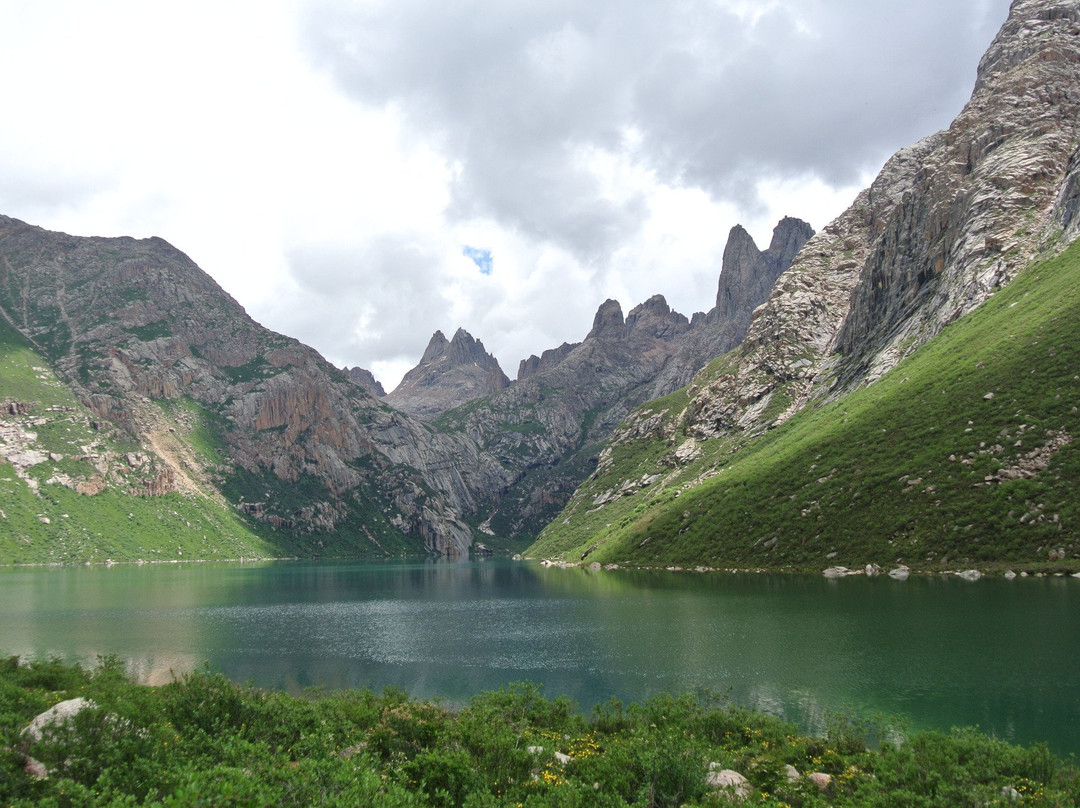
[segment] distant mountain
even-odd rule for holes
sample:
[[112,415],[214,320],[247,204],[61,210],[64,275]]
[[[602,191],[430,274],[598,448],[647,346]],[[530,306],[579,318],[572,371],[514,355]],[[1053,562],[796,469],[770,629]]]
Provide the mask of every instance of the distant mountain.
[[[433,553],[455,557],[469,552],[477,527],[487,534],[499,516],[494,544],[531,541],[546,515],[560,508],[589,470],[588,453],[633,406],[647,398],[660,370],[670,367],[681,336],[695,329],[658,296],[633,310],[624,322],[617,302],[602,306],[590,337],[570,351],[547,353],[550,370],[537,360],[533,378],[512,385],[482,344],[460,329],[449,342],[437,332],[418,366],[389,397],[365,369],[337,370],[306,346],[262,327],[187,257],[161,239],[79,238],[0,216],[0,320],[18,368],[0,365],[0,388],[6,413],[0,423],[0,458],[8,459],[19,500],[19,534],[0,533],[0,561],[156,558],[173,552],[209,556]],[[14,393],[36,366],[66,390],[64,410],[48,409],[55,396],[39,384]],[[110,440],[60,441],[49,439],[73,419]],[[143,519],[135,543],[114,517],[119,511],[162,515]],[[206,530],[161,531],[194,506]],[[175,535],[200,536],[169,550]]]
[[[805,244],[754,316],[742,344],[697,375],[688,389],[642,407],[618,427],[594,474],[530,552],[580,558],[759,564],[911,559],[974,559],[1072,555],[1079,515],[1066,502],[1078,496],[1072,435],[1080,428],[1072,402],[1080,334],[1061,326],[1080,317],[1065,289],[1080,282],[1075,260],[1031,270],[1022,295],[955,330],[1036,261],[1058,254],[1080,235],[1080,0],[1015,0],[1008,19],[979,65],[973,97],[949,128],[897,153],[848,210]],[[995,349],[980,353],[949,336],[960,332]],[[969,379],[988,386],[972,402]],[[853,524],[873,535],[850,536]],[[945,442],[938,429],[959,431]],[[916,513],[898,502],[921,503]]]
[[516,383],[490,396],[474,399],[465,407],[445,411],[433,423],[445,433],[472,437],[510,473],[513,483],[505,489],[491,493],[481,506],[482,529],[515,540],[534,535],[565,503],[579,484],[592,472],[597,456],[614,428],[636,405],[678,388],[709,360],[739,344],[754,308],[764,302],[772,286],[813,231],[805,222],[787,217],[777,225],[770,248],[761,252],[741,227],[733,228],[719,276],[718,305],[706,314],[696,314],[692,321],[671,309],[662,295],[656,295],[624,314],[618,301],[606,300],[597,310],[591,329],[581,343],[567,344],[522,361]]
[[350,368],[346,367],[343,372],[349,380],[354,382],[371,395],[378,398],[384,397],[386,393],[382,385],[374,376],[370,371],[363,368],[357,367]]
[[495,358],[485,350],[483,343],[475,339],[460,327],[449,342],[439,330],[433,335],[418,365],[405,374],[400,384],[385,399],[395,408],[421,418],[430,419],[445,411],[506,388],[511,383]]

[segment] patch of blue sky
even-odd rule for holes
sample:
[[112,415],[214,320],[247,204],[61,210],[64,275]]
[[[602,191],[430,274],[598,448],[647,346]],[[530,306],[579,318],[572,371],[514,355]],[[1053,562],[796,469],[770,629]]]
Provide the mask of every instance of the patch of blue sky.
[[482,274],[487,275],[491,275],[493,268],[493,258],[490,250],[478,248],[467,245],[463,247],[462,253],[476,264]]

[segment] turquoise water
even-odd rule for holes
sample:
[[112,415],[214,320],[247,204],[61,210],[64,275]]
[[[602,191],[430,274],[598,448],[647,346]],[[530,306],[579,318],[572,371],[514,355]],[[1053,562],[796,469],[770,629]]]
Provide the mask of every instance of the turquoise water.
[[1056,752],[1080,752],[1080,580],[1062,578],[966,581],[949,578],[876,579],[551,569],[528,563],[487,561],[463,563],[319,563],[220,564],[0,569],[0,653],[93,662],[98,654],[119,654],[138,677],[155,684],[204,664],[235,679],[279,689],[404,686],[412,695],[460,703],[476,692],[523,680],[540,682],[548,696],[567,695],[584,708],[613,697],[629,702],[662,691],[710,690],[820,731],[832,711],[900,716],[915,727],[976,726],[1019,744],[1046,741]]

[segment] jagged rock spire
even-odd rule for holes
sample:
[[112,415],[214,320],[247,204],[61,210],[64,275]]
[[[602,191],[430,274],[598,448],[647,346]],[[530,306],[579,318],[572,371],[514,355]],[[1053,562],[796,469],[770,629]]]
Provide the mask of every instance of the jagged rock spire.
[[440,330],[434,333],[418,365],[406,373],[398,387],[386,397],[386,401],[396,408],[422,418],[432,418],[445,411],[474,399],[502,390],[511,382],[502,370],[496,358],[487,352],[483,343],[460,327],[449,342]]

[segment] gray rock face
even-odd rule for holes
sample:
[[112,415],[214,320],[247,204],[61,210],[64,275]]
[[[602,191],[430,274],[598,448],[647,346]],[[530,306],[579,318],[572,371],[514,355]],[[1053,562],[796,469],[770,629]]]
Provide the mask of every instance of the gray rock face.
[[[784,421],[813,399],[825,398],[873,381],[956,318],[974,309],[1040,252],[1061,249],[1079,232],[1076,212],[1080,204],[1080,61],[1076,57],[1080,0],[1016,0],[1007,21],[980,64],[974,96],[949,128],[897,153],[849,209],[808,242],[776,284],[766,304],[755,313],[743,343],[731,357],[730,372],[701,389],[692,405],[692,432],[698,437],[758,429]],[[775,395],[785,403],[771,408],[768,424],[760,419]]]
[[[342,522],[351,522],[374,548],[388,534],[412,536],[417,548],[450,555],[468,551],[472,533],[461,517],[476,507],[477,493],[507,485],[507,474],[466,436],[440,436],[404,414],[391,412],[308,347],[261,327],[185,255],[161,240],[75,238],[0,216],[0,314],[38,347],[59,375],[98,418],[112,422],[143,443],[144,451],[169,466],[169,459],[156,454],[152,400],[187,398],[212,417],[226,463],[205,476],[223,480],[253,480],[259,500],[242,505],[247,516],[298,536],[335,532]],[[301,482],[308,493],[302,502],[292,494]]]
[[486,351],[482,343],[462,329],[458,329],[451,341],[447,341],[441,330],[434,333],[418,365],[406,374],[397,388],[386,396],[386,401],[396,408],[420,418],[431,419],[447,410],[506,388],[511,383],[494,357]]
[[382,385],[373,375],[370,371],[359,367],[344,368],[343,371],[349,380],[357,384],[369,394],[377,398],[385,397],[386,393]]

